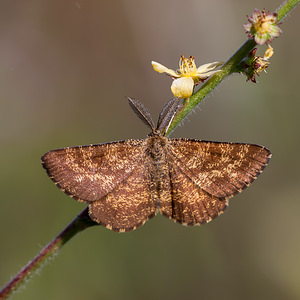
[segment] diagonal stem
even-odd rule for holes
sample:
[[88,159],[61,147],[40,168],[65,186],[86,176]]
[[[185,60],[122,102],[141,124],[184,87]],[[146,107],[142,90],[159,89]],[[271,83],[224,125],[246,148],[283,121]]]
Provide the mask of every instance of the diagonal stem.
[[56,254],[59,253],[58,252],[65,243],[78,233],[91,226],[97,225],[99,224],[91,220],[88,214],[88,208],[86,208],[57,236],[45,247],[41,251],[35,258],[31,261],[10,281],[0,292],[0,300],[6,299],[10,296],[26,281],[40,268]]
[[278,21],[282,21],[289,13],[290,12],[299,4],[300,0],[288,0],[284,2],[276,11],[278,15]]

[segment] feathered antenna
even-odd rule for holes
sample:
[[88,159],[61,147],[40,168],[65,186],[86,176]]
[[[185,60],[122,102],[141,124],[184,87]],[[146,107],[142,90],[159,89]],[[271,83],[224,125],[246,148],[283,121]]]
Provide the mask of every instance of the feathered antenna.
[[130,106],[134,112],[143,122],[145,124],[150,127],[153,132],[155,130],[155,126],[152,118],[150,113],[146,107],[139,101],[133,98],[127,97]]
[[179,99],[177,98],[173,98],[167,102],[160,113],[157,125],[157,129],[163,134],[167,131],[170,124],[178,110],[181,105]]

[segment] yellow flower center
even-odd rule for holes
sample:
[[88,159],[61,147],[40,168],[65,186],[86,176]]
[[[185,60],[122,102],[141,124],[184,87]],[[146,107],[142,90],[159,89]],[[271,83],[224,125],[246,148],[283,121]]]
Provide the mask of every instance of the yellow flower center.
[[182,76],[189,77],[193,76],[196,72],[196,69],[197,71],[196,65],[194,61],[194,57],[192,56],[188,57],[190,58],[185,58],[182,54],[179,63],[179,71]]
[[275,20],[273,17],[269,16],[267,16],[264,10],[263,10],[259,16],[258,16],[255,25],[254,23],[254,27],[255,31],[260,33],[261,34],[269,33],[270,31],[271,24],[275,22]]
[[256,24],[255,25],[255,29],[256,31],[262,33],[260,34],[268,33],[270,30],[270,23],[269,21],[261,20],[259,20],[261,21]]

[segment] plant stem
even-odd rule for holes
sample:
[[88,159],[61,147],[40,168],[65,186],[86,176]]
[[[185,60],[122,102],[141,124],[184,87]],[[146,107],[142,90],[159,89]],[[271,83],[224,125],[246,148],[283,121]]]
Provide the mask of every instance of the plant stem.
[[65,243],[78,233],[91,226],[97,225],[99,224],[91,220],[88,214],[88,208],[86,208],[56,237],[45,247],[41,251],[35,258],[31,261],[10,281],[0,292],[0,300],[6,299],[10,296],[26,281],[40,268],[56,254],[59,253],[58,252]]
[[290,12],[295,8],[295,6],[299,4],[300,0],[289,0],[287,1],[286,1],[281,5],[277,11],[278,17],[278,21],[282,21],[288,14]]
[[[30,262],[0,291],[0,300],[6,299],[10,296],[26,281],[34,274],[34,272],[43,266],[45,262],[57,254],[64,244],[78,233],[87,228],[98,224],[90,219],[88,213],[88,208],[86,208],[55,238]],[[232,73],[240,62],[256,45],[253,39],[249,39],[242,46],[223,66],[221,71],[212,76],[199,90],[188,99],[175,117],[170,125],[166,134],[167,135],[194,109],[223,79]],[[282,20],[300,1],[300,0],[290,0],[284,2],[282,6],[278,9],[278,20]]]

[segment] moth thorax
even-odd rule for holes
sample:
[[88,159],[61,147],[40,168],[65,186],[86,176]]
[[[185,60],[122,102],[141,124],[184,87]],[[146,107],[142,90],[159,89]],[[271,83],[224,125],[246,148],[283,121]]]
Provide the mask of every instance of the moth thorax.
[[156,162],[158,162],[165,159],[164,146],[165,148],[166,140],[168,139],[160,135],[154,135],[148,139],[148,149],[150,157]]

